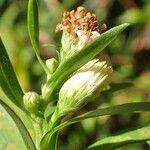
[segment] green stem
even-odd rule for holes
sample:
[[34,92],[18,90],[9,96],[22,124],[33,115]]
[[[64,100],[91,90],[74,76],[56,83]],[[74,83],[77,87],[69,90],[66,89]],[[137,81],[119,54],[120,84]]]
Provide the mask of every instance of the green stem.
[[54,133],[51,137],[51,138],[49,142],[49,149],[52,150],[57,150],[57,146],[58,136],[58,132]]
[[[61,119],[61,117],[58,112],[58,110],[56,107],[55,111],[52,116],[50,122],[50,130],[53,131],[53,128],[59,124]],[[51,138],[50,136],[49,145],[49,149],[52,150],[57,150],[57,144],[58,136],[58,132],[54,132],[56,133],[52,134]]]
[[40,150],[40,142],[42,138],[43,134],[42,125],[43,122],[41,118],[36,118],[36,122],[34,122],[33,127],[34,125],[35,137],[35,141],[37,150]]

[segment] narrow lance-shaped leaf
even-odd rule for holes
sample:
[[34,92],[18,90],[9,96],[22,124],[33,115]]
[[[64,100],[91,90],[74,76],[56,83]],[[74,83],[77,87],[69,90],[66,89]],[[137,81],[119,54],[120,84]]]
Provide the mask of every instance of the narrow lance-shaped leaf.
[[57,144],[58,136],[58,132],[53,133],[55,134],[51,133],[53,134],[48,134],[50,135],[46,137],[48,138],[46,138],[41,142],[40,146],[41,150],[49,150],[47,149],[53,150],[57,150]]
[[63,128],[70,125],[75,123],[78,122],[79,122],[85,119],[97,117],[101,116],[110,115],[119,114],[130,113],[142,111],[150,111],[150,102],[140,102],[136,103],[131,103],[119,105],[114,106],[106,108],[103,108],[91,111],[76,117],[64,122],[58,126],[53,129],[53,131],[49,131],[42,139],[41,143],[41,147],[45,147],[45,143],[48,143],[50,139],[50,138],[54,133]]
[[120,25],[113,28],[100,35],[99,37],[89,44],[66,60],[57,68],[56,72],[52,75],[51,79],[46,83],[47,87],[50,87],[49,90],[48,89],[46,93],[44,93],[43,98],[47,101],[52,97],[54,92],[59,86],[63,85],[62,84],[69,76],[71,74],[82,66],[86,63],[92,59],[106,47],[110,42],[116,38],[118,34],[128,27],[128,24],[126,23],[121,25]]
[[0,99],[0,103],[9,114],[12,118],[17,126],[20,132],[25,144],[27,149],[30,150],[36,150],[35,144],[34,143],[27,129],[21,120],[15,112],[6,104],[2,101]]
[[126,113],[130,113],[142,111],[150,111],[150,102],[138,102],[136,103],[130,103],[118,105],[106,108],[97,109],[86,113],[71,119],[67,121],[56,127],[56,129],[60,129],[71,124],[81,121],[81,120],[90,118],[102,116],[107,115],[122,114]]
[[0,40],[0,99],[1,99],[16,113],[19,113],[19,116],[23,116],[23,120],[26,124],[30,124],[30,121],[25,119],[29,118],[27,110],[24,108],[23,103],[23,92],[20,86],[14,71],[5,48],[2,42],[1,37]]
[[124,132],[120,134],[108,137],[105,138],[96,142],[87,148],[87,150],[113,150],[127,144],[134,143],[136,143],[144,141],[150,140],[150,125],[148,126],[146,126],[141,128],[133,129],[129,131]]
[[39,55],[39,21],[38,12],[39,14],[38,9],[37,0],[29,0],[28,7],[28,16],[27,18],[28,30],[31,42],[35,53],[39,62],[47,74],[49,74],[48,68],[46,66],[41,59]]
[[11,108],[22,120],[26,127],[30,130],[34,129],[33,128],[33,124],[30,114],[29,116],[29,112],[25,109],[19,106],[18,106],[14,103],[13,102],[13,101],[8,98],[1,88],[0,86],[0,100]]
[[101,92],[104,93],[102,94],[115,92],[121,90],[126,89],[133,86],[133,84],[131,83],[126,83],[128,82],[124,83],[111,83],[108,88]]
[[23,92],[20,86],[14,71],[10,61],[8,55],[4,46],[1,39],[0,40],[0,86],[5,94],[6,94],[9,99],[18,106],[24,108],[22,107],[23,103],[22,99],[23,95]]
[[28,27],[29,35],[31,40],[32,46],[33,46],[36,53],[39,53],[39,24],[38,11],[37,0],[29,0],[28,7],[28,19],[27,17],[28,21]]

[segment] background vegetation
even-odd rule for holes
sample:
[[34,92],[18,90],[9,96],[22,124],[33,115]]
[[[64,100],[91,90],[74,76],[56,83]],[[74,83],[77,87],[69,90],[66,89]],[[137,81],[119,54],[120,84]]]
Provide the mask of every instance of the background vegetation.
[[[82,5],[97,15],[99,22],[107,24],[108,29],[122,23],[129,22],[131,25],[126,32],[122,33],[119,37],[106,48],[105,52],[98,57],[109,60],[114,69],[113,78],[113,82],[132,82],[134,86],[108,95],[103,95],[96,101],[89,104],[85,107],[79,113],[99,107],[108,106],[130,102],[135,102],[150,101],[150,84],[149,80],[150,76],[150,1],[144,0],[71,0],[73,1],[65,0],[39,0],[40,20],[40,32],[41,52],[41,56],[43,59],[50,58],[56,55],[56,51],[60,46],[60,34],[54,32],[56,24],[60,21],[61,15],[64,10],[71,10],[76,8],[77,6]],[[31,45],[27,31],[26,21],[27,13],[27,1],[21,0],[0,0],[0,34],[7,49],[9,50],[8,53],[18,78],[22,86],[25,91],[34,90],[40,93],[40,85],[45,78],[43,76],[43,71],[37,61],[33,51]],[[61,131],[59,141],[60,149],[63,150],[69,149],[74,150],[81,150],[92,143],[97,139],[105,137],[124,130],[139,126],[142,126],[150,123],[150,113],[144,113],[140,114],[130,114],[116,115],[109,117],[104,117],[86,120],[66,128]],[[16,150],[25,149],[20,135],[13,121],[3,109],[0,105],[0,150]],[[150,149],[150,144],[148,141],[147,143],[133,144],[121,148],[118,150],[146,150]],[[69,118],[76,115],[75,113],[66,116]]]

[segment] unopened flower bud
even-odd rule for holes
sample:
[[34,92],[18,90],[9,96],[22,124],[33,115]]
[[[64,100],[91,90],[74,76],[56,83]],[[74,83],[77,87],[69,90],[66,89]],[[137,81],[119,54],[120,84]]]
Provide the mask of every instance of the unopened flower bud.
[[89,102],[90,101],[94,100],[99,94],[100,92],[110,81],[112,73],[112,69],[110,66],[109,67],[105,61],[101,62],[98,61],[98,59],[94,59],[86,64],[82,67],[76,72],[74,74],[71,78],[66,81],[60,90],[59,96],[58,107],[59,113],[64,115],[68,113],[79,109]]
[[37,113],[39,105],[40,105],[40,97],[37,93],[33,92],[29,92],[25,93],[25,95],[23,97],[23,102],[25,107],[29,112],[33,113]]
[[51,58],[51,59],[46,60],[46,65],[48,68],[51,74],[53,74],[57,68],[58,66],[58,62],[55,58]]

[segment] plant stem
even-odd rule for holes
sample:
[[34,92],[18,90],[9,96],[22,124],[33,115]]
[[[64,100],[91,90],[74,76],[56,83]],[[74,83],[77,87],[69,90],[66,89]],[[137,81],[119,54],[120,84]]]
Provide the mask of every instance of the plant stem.
[[[60,119],[61,121],[61,116],[57,115],[60,113],[58,113],[58,109],[56,107],[55,111],[52,116],[50,122],[50,130],[53,131],[53,129],[58,123],[59,125]],[[56,133],[52,134],[51,138],[50,136],[49,145],[49,149],[52,150],[57,150],[57,144],[58,136],[58,132],[54,132]]]
[[58,136],[58,132],[57,132],[53,134],[50,139],[49,144],[49,149],[52,150],[57,150],[57,146]]
[[42,125],[43,122],[41,118],[37,118],[35,123],[33,124],[35,133],[35,141],[37,150],[40,150],[40,142],[42,138],[43,134]]

